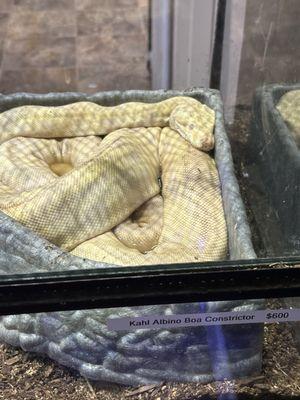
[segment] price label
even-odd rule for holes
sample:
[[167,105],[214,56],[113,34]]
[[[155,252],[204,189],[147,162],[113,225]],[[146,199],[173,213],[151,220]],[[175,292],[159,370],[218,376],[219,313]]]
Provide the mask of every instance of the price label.
[[108,329],[118,331],[126,330],[149,329],[159,329],[202,326],[217,325],[250,324],[249,323],[280,323],[291,321],[300,321],[300,309],[279,309],[275,310],[258,310],[243,312],[229,312],[209,313],[187,314],[165,315],[134,317],[128,317],[108,319],[107,323]]
[[276,320],[288,320],[289,316],[290,318],[290,313],[289,311],[285,311],[285,312],[280,311],[278,312],[267,312],[266,317],[266,321],[271,320],[269,319]]

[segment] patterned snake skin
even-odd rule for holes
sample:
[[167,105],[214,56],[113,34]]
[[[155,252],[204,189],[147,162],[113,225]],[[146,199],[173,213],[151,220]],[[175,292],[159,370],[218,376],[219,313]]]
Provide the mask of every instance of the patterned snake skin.
[[121,265],[141,265],[178,262],[187,262],[224,259],[227,252],[227,234],[217,169],[211,156],[205,152],[213,148],[214,111],[192,98],[184,97],[175,97],[158,103],[126,103],[113,107],[104,107],[88,102],[81,102],[59,107],[23,106],[3,112],[0,117],[0,210],[58,246],[80,257]]
[[[213,90],[195,89],[186,92],[107,92],[89,96],[76,93],[40,95],[19,94],[0,97],[0,105],[3,111],[0,115],[0,154],[7,167],[1,171],[1,204],[9,204],[13,198],[18,199],[17,185],[20,193],[46,190],[50,184],[57,189],[60,182],[66,182],[74,172],[97,158],[101,147],[119,129],[132,140],[147,141],[153,147],[160,136],[158,150],[164,166],[159,172],[160,179],[151,184],[161,191],[145,202],[126,219],[107,232],[96,236],[102,241],[109,235],[119,239],[118,261],[125,260],[122,244],[126,243],[128,254],[145,260],[147,250],[158,242],[163,234],[163,217],[167,207],[161,195],[169,190],[168,206],[173,206],[172,201],[180,184],[179,175],[184,178],[185,164],[175,157],[176,149],[166,138],[172,137],[181,149],[193,155],[191,159],[183,157],[191,170],[186,194],[194,200],[192,189],[211,186],[214,180],[205,183],[205,176],[196,176],[200,172],[211,171],[211,176],[216,178],[213,160],[200,149],[206,138],[212,139],[212,128],[214,124],[215,146],[214,154],[222,186],[222,198],[226,215],[230,259],[255,258],[245,213],[233,170],[230,148],[223,124],[223,111],[219,93]],[[261,307],[260,301],[242,300],[238,301],[111,308],[107,309],[49,312],[4,316],[0,317],[0,340],[28,351],[44,354],[59,363],[75,369],[88,379],[109,381],[130,385],[140,385],[164,381],[205,382],[260,373],[261,363],[262,329],[260,325],[242,325],[152,330],[139,329],[132,332],[117,332],[107,330],[107,318],[135,316],[158,315],[167,317],[173,314],[230,311],[248,311]],[[115,265],[83,259],[64,252],[27,228],[0,212],[0,270],[2,274],[79,270],[85,271],[92,268],[106,269]],[[169,130],[170,124],[175,122],[171,116],[179,104],[201,109],[200,120],[209,117],[207,130],[204,124],[193,139],[192,147],[178,135],[179,122]],[[203,190],[198,195],[197,207],[190,201],[191,210],[178,210],[184,199],[184,189],[178,197],[178,203],[174,204],[178,213],[188,211],[194,220],[202,206],[211,207],[210,202],[204,203],[200,196],[211,196]],[[204,209],[202,218],[208,218],[208,229],[214,230],[214,221]],[[142,172],[137,163],[131,162],[134,168],[125,170],[129,174]],[[101,215],[103,204],[90,199],[98,210],[97,218]],[[195,100],[186,98],[190,95],[214,109],[215,114]],[[124,129],[123,124],[128,116],[135,125]],[[42,104],[48,107],[18,107],[23,104]],[[153,104],[128,105],[128,101],[149,102]],[[121,107],[105,108],[92,103],[112,106],[123,103]],[[214,200],[219,204],[220,194],[216,188]],[[143,144],[137,157],[150,157],[143,153]],[[102,140],[96,135],[110,133]],[[176,176],[169,175],[173,164]],[[182,219],[181,213],[174,220],[174,224]],[[217,233],[209,232],[218,243]],[[110,169],[104,170],[100,178],[106,176]],[[187,230],[186,219],[180,229]],[[167,226],[164,231],[164,241],[168,236]],[[123,111],[123,119],[119,118],[118,110]],[[153,103],[167,98],[171,99],[157,104]],[[143,114],[134,113],[136,109],[143,110]],[[193,167],[196,161],[199,156],[197,170]],[[171,185],[173,181],[177,186],[174,192]],[[110,196],[115,191],[107,186]],[[106,119],[113,112],[112,122]],[[156,246],[161,249],[160,257],[164,256],[161,245]],[[82,250],[84,242],[75,247]],[[69,138],[54,139],[68,134]],[[170,166],[166,161],[170,151]],[[42,140],[41,135],[47,135],[47,140]],[[106,186],[101,178],[101,189]],[[186,96],[179,100],[173,96]],[[139,253],[135,253],[137,240]],[[87,251],[91,252],[93,247],[89,245]],[[63,107],[76,101],[82,102]],[[131,192],[126,193],[128,201]],[[197,243],[203,247],[203,240]],[[128,238],[132,247],[127,246]],[[68,201],[66,209],[71,209]],[[192,258],[195,251],[191,248]]]
[[290,128],[293,135],[298,146],[300,147],[300,90],[291,90],[283,95],[280,99],[277,105],[277,108],[281,115],[284,120]]

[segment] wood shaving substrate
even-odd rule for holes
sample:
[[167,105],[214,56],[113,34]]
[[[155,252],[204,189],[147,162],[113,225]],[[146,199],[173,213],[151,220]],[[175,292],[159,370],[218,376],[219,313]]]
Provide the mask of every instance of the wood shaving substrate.
[[19,399],[26,400],[40,399],[47,400],[118,400],[122,399],[137,400],[174,400],[219,399],[220,394],[224,394],[221,399],[251,399],[253,395],[257,399],[276,399],[279,395],[300,397],[300,357],[295,344],[292,327],[288,323],[278,324],[265,325],[265,334],[263,354],[263,367],[261,375],[240,380],[217,382],[204,385],[200,384],[182,384],[166,383],[159,385],[150,385],[137,388],[130,388],[116,385],[90,382],[72,371],[62,367],[47,359],[16,349],[4,344],[0,345],[0,399],[11,400]]

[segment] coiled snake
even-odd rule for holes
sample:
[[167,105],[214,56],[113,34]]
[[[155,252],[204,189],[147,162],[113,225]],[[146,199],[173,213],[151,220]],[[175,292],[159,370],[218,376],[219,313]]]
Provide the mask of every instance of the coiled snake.
[[214,112],[196,100],[188,97],[174,97],[158,103],[126,103],[112,107],[105,107],[89,102],[80,102],[58,107],[28,106],[17,107],[0,114],[0,210],[60,247],[78,256],[120,265],[131,265],[214,260],[225,258],[227,251],[227,234],[218,174],[213,158],[208,152],[213,149]]
[[291,90],[284,94],[280,99],[276,107],[279,112],[284,120],[287,124],[290,129],[290,131],[294,138],[299,148],[300,148],[300,90]]

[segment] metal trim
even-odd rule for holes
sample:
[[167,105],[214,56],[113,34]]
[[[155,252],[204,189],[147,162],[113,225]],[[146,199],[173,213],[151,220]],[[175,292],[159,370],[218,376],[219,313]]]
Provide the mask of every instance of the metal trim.
[[0,276],[0,315],[16,314],[55,311],[148,305],[154,304],[189,303],[193,302],[290,297],[300,296],[300,257],[231,261],[214,263],[165,265],[161,266],[112,268],[100,271],[96,269],[81,271],[74,271]]

